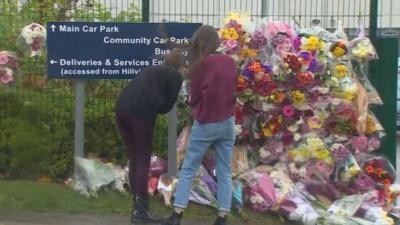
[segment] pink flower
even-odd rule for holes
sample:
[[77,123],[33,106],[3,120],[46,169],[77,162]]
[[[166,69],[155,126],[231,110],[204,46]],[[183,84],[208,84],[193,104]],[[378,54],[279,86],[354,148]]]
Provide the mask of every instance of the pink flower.
[[237,46],[237,41],[233,40],[227,40],[229,41],[225,41],[224,43],[227,48],[232,49],[236,48]]
[[4,74],[4,75],[0,77],[0,82],[4,84],[9,84],[15,80],[13,79],[12,75],[8,74]]
[[352,146],[356,153],[358,152],[367,150],[368,146],[368,138],[366,136],[362,135],[363,136],[357,136],[352,138],[351,143]]
[[293,106],[291,105],[287,105],[283,107],[282,111],[285,117],[290,118],[294,116],[295,112],[295,110]]
[[6,65],[8,62],[8,56],[5,54],[0,54],[0,65]]
[[376,149],[380,148],[380,141],[379,139],[374,137],[375,138],[371,138],[368,142],[368,150],[371,151],[378,150]]

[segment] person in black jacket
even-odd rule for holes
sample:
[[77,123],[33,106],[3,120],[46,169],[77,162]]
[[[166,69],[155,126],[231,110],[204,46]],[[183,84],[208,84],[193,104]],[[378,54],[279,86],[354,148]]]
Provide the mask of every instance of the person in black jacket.
[[149,210],[148,187],[148,175],[150,164],[152,150],[153,132],[155,121],[158,114],[164,114],[170,111],[176,102],[182,83],[182,76],[179,71],[183,68],[184,62],[184,58],[180,51],[176,50],[166,56],[164,65],[156,66],[151,66],[144,69],[123,89],[118,98],[116,104],[116,118],[117,124],[128,151],[129,167],[129,181],[133,198],[133,211],[131,217],[131,223],[144,222],[160,222],[161,218],[157,216]]

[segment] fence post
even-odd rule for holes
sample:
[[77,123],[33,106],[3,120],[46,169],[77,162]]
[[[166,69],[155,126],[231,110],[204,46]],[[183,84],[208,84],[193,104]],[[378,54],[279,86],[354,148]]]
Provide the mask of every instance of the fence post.
[[397,153],[396,146],[396,120],[397,88],[397,77],[398,41],[397,37],[395,38],[382,37],[378,35],[378,29],[377,25],[378,17],[378,8],[379,0],[370,0],[370,10],[369,33],[369,37],[374,45],[378,52],[379,60],[375,61],[369,63],[369,77],[373,85],[374,85],[383,101],[384,105],[373,108],[373,112],[376,114],[377,118],[381,123],[385,131],[386,135],[382,140],[380,151],[389,159],[394,167],[396,167],[396,158]]
[[263,18],[267,16],[267,7],[266,0],[261,0],[261,18]]
[[377,36],[377,26],[378,8],[378,0],[370,0],[370,12],[369,29],[369,37],[374,44],[376,44],[375,43]]
[[142,0],[142,22],[149,22],[150,7],[150,3],[149,1],[151,0]]

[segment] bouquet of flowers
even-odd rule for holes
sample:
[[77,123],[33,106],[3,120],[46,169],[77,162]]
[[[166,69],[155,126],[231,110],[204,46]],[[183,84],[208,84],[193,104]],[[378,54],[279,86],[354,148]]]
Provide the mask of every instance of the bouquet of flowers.
[[21,33],[17,39],[17,46],[19,50],[27,54],[31,57],[38,56],[40,56],[45,45],[47,35],[46,30],[42,25],[35,23],[33,23],[28,25],[23,28]]
[[377,184],[387,188],[394,183],[396,177],[396,173],[393,167],[389,161],[383,157],[381,156],[376,156],[364,154],[360,154],[359,156],[358,154],[359,162],[360,160],[364,172],[376,182]]
[[10,85],[14,80],[14,76],[19,67],[18,63],[18,59],[15,53],[7,51],[1,51],[0,54],[0,84],[6,85]]

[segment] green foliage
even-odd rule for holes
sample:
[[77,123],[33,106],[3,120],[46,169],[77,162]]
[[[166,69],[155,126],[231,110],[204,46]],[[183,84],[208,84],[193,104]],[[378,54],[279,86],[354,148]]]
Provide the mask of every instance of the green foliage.
[[156,155],[161,157],[165,159],[167,158],[168,138],[168,133],[167,116],[165,115],[161,115],[163,116],[158,116],[155,127],[154,128],[153,149],[153,153]]
[[[47,70],[47,54],[45,50],[41,57],[29,58],[23,55],[16,47],[17,38],[23,27],[33,22],[39,23],[43,25],[48,21],[104,21],[135,22],[140,21],[140,8],[132,4],[124,10],[106,7],[98,0],[75,1],[71,0],[30,0],[28,1],[0,1],[0,50],[16,51],[20,57],[19,83],[13,87],[6,89],[0,87],[0,174],[29,178],[34,178],[40,175],[49,175],[54,178],[61,180],[71,175],[73,166],[74,132],[74,107],[73,82],[67,81],[47,81],[45,77]],[[102,81],[87,81],[87,99],[85,111],[85,153],[121,164],[126,164],[126,152],[115,123],[114,104],[117,95],[127,81],[100,80]],[[166,121],[164,117],[157,121],[155,132],[156,140],[154,144],[154,148],[158,155],[166,156]]]

